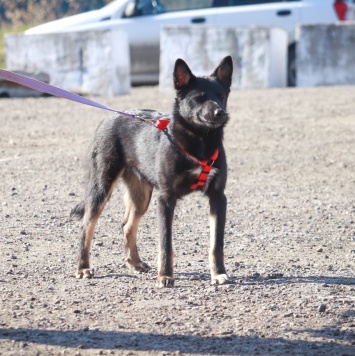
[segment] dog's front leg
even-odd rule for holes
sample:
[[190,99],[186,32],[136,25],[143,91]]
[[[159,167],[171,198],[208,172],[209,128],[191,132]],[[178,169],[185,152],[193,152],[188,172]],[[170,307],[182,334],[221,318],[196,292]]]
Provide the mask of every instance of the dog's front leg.
[[211,284],[221,284],[228,283],[229,279],[225,269],[224,262],[224,234],[226,215],[226,211],[227,201],[225,196],[223,192],[214,192],[210,197],[209,201],[210,205],[210,248],[209,257],[211,277]]
[[176,199],[168,199],[162,196],[160,196],[158,200],[158,217],[160,240],[159,245],[158,268],[158,272],[157,285],[159,288],[166,287],[173,287],[174,283],[173,274],[173,257],[172,234],[172,227],[174,211],[176,203]]

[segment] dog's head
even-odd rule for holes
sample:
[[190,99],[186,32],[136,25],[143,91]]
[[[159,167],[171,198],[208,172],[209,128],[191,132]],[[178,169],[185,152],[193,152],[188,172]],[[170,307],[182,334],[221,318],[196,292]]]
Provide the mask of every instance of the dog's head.
[[226,56],[221,62],[210,76],[202,77],[198,77],[193,74],[187,64],[181,59],[176,60],[173,76],[175,89],[177,94],[174,110],[174,114],[181,118],[188,124],[194,127],[208,130],[221,128],[228,122],[228,115],[226,111],[226,107],[232,79],[233,67],[232,57]]

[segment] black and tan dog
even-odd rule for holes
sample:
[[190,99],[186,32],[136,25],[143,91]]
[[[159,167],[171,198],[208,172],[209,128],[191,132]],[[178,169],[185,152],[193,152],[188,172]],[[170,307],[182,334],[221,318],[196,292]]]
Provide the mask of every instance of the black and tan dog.
[[[160,238],[158,264],[158,287],[173,287],[173,256],[172,229],[174,209],[179,199],[195,190],[201,191],[208,197],[210,206],[210,248],[209,257],[211,280],[213,284],[223,284],[229,282],[224,263],[224,232],[226,213],[226,198],[224,192],[227,175],[227,169],[225,153],[223,146],[223,130],[228,120],[226,110],[227,100],[230,90],[233,68],[232,58],[228,55],[209,77],[195,77],[187,65],[181,58],[176,61],[173,76],[176,94],[172,115],[164,115],[172,120],[167,130],[161,131],[153,126],[141,121],[120,116],[104,119],[97,129],[89,153],[89,175],[84,200],[72,210],[71,215],[80,218],[82,222],[79,263],[76,278],[92,278],[93,274],[89,264],[90,249],[96,223],[117,182],[121,177],[126,187],[125,210],[123,231],[126,253],[126,261],[129,267],[136,271],[146,272],[150,267],[142,261],[137,250],[136,239],[139,220],[146,211],[154,188],[158,190],[158,219]],[[150,110],[141,110],[132,112],[148,118],[161,118],[163,114]]]

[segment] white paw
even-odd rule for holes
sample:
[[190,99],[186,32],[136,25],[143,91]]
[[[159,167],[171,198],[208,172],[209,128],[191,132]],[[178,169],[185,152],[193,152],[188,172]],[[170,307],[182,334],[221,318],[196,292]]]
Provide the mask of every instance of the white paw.
[[76,278],[79,279],[90,279],[94,277],[94,271],[92,269],[86,268],[88,269],[79,269],[76,274]]
[[224,284],[231,283],[231,281],[228,276],[227,274],[219,274],[221,275],[216,275],[211,278],[211,284]]

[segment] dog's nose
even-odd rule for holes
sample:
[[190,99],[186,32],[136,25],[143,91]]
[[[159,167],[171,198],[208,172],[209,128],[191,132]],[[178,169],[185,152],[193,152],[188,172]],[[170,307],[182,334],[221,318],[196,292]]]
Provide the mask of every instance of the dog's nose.
[[225,114],[226,114],[224,110],[220,109],[216,109],[214,112],[215,117],[217,118],[221,118],[225,116]]

